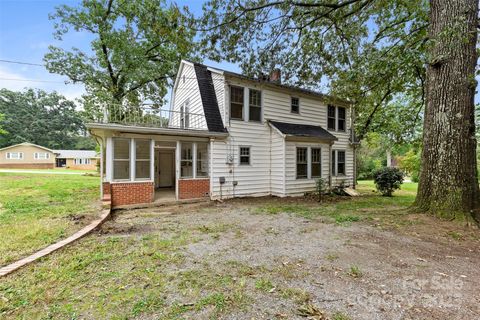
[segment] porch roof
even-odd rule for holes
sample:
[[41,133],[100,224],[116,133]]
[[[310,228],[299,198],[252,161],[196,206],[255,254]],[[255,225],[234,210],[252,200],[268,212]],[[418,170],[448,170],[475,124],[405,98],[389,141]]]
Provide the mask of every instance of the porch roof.
[[157,134],[173,136],[180,136],[203,137],[214,137],[223,138],[228,136],[228,132],[214,132],[206,130],[182,129],[169,128],[153,127],[148,127],[134,126],[124,125],[109,123],[87,123],[86,126],[89,129],[109,131],[115,131],[128,133],[153,134]]
[[269,121],[270,124],[277,129],[283,134],[287,136],[299,137],[314,138],[318,139],[333,142],[339,139],[320,126],[309,125],[303,124],[287,123],[275,121]]

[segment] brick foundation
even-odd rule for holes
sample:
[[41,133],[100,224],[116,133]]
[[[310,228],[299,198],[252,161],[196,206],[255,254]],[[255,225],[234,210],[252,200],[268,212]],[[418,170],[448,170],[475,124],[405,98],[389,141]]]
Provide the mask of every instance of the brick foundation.
[[54,163],[13,163],[5,164],[7,163],[2,163],[1,165],[0,163],[0,168],[11,169],[54,169]]
[[[110,186],[111,200],[112,206],[116,206],[136,204],[140,204],[153,202],[154,198],[154,186],[153,182],[127,182],[123,183],[111,183]],[[105,183],[104,184],[104,195],[105,193]]]
[[111,190],[110,183],[108,182],[103,182],[102,184],[103,194],[105,195],[107,194],[111,194]]
[[210,187],[210,181],[209,177],[204,179],[182,179],[178,180],[178,185],[179,199],[195,199],[200,198],[209,197]]

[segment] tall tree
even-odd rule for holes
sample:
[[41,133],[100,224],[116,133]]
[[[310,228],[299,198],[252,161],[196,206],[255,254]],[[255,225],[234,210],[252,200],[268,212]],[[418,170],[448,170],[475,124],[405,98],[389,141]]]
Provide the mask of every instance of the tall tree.
[[146,100],[162,106],[169,85],[181,58],[190,58],[193,53],[193,31],[185,26],[185,17],[175,5],[166,5],[166,0],[144,0],[140,1],[120,0],[83,0],[80,6],[76,7],[64,5],[57,7],[56,12],[49,17],[56,22],[54,37],[60,41],[69,31],[86,32],[93,37],[91,44],[92,54],[77,48],[66,49],[51,46],[44,58],[47,68],[51,72],[67,76],[71,81],[83,83],[87,89],[86,102],[90,108],[96,109],[101,104],[138,105]]
[[[203,41],[211,58],[240,62],[242,69],[251,76],[269,72],[274,68],[281,68],[286,83],[318,88],[320,83],[328,82],[331,93],[353,101],[357,112],[357,130],[361,138],[370,130],[389,132],[392,121],[383,121],[390,114],[402,114],[396,119],[404,118],[408,121],[396,122],[395,132],[414,132],[415,125],[424,118],[424,107],[426,107],[424,143],[433,143],[432,137],[442,138],[442,155],[436,159],[433,148],[424,148],[424,164],[421,186],[416,204],[420,209],[433,212],[459,210],[469,215],[478,209],[478,185],[474,162],[475,146],[473,120],[473,100],[469,100],[475,87],[474,76],[476,57],[472,50],[475,46],[477,21],[474,0],[435,0],[429,1],[387,0],[343,0],[339,1],[279,0],[211,0],[204,7],[205,11],[198,28],[203,32]],[[470,140],[453,147],[448,141]],[[455,106],[451,104],[458,93],[462,95]],[[427,197],[428,192],[438,195],[443,194],[442,202],[437,196]],[[462,88],[448,89],[451,84],[464,86]],[[446,170],[453,165],[465,169]],[[431,71],[436,65],[441,71]],[[464,154],[459,155],[460,145]],[[450,44],[457,49],[448,49]],[[454,120],[446,116],[458,117]]]
[[480,223],[480,198],[476,160],[475,113],[474,97],[477,83],[475,79],[475,70],[478,58],[476,50],[479,0],[431,0],[429,36],[432,40],[429,49],[429,62],[427,66],[426,89],[426,105],[424,125],[423,146],[421,161],[422,165],[416,203],[419,208],[430,211],[439,211],[447,213],[459,211],[468,212],[472,211]]
[[6,116],[2,121],[0,118],[0,126],[6,129],[6,133],[0,136],[0,148],[14,144],[25,142],[30,142],[54,149],[73,149],[81,136],[82,133],[85,129],[81,118],[75,109],[76,107],[75,103],[66,99],[55,92],[50,93],[40,90],[36,90],[30,89],[23,92],[16,92],[5,89],[0,89],[0,112]]

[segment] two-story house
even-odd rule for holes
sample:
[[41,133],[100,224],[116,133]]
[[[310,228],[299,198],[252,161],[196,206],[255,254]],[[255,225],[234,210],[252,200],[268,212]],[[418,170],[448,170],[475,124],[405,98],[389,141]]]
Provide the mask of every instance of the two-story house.
[[353,131],[352,108],[347,102],[316,92],[281,84],[279,69],[264,79],[257,79],[191,62],[182,61],[174,85],[170,110],[164,110],[151,106],[129,109],[122,106],[108,106],[103,117],[96,122],[87,125],[91,133],[101,143],[102,157],[103,194],[110,194],[114,206],[208,197],[212,199],[252,196],[299,196],[315,189],[316,179],[323,178],[329,187],[342,184],[355,187],[355,145],[352,141]]

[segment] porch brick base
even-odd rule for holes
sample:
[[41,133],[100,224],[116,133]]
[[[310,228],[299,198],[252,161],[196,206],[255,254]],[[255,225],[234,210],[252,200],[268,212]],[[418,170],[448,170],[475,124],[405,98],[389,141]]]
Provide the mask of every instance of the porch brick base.
[[106,187],[107,183],[104,183],[104,194],[108,194],[109,189],[111,196],[111,200],[112,206],[116,206],[136,204],[140,204],[153,202],[154,198],[154,186],[153,182],[138,182],[132,183],[127,182],[123,183],[111,183],[110,188]]
[[209,197],[210,187],[210,181],[209,177],[204,179],[178,179],[178,185],[179,199],[193,199]]

